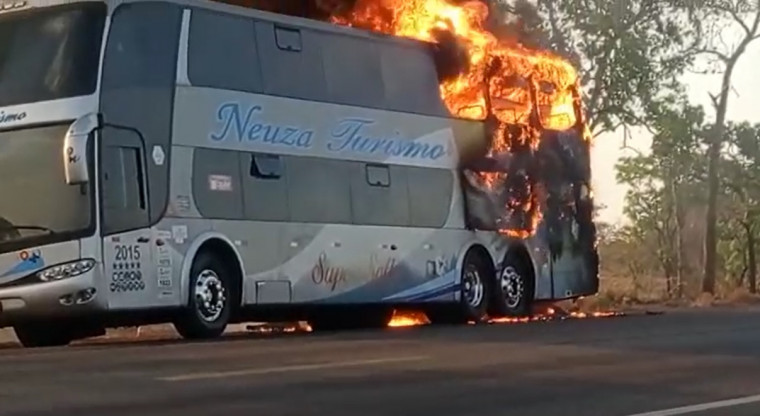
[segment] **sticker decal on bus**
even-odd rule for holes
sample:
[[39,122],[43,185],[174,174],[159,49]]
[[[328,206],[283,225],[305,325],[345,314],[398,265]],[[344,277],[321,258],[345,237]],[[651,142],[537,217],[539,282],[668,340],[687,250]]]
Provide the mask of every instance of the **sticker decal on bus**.
[[165,154],[161,146],[157,145],[153,147],[152,156],[154,162],[157,166],[161,166],[164,164],[165,158]]
[[215,191],[231,192],[233,190],[232,183],[232,177],[227,175],[208,175],[209,189]]
[[24,272],[31,272],[44,267],[45,263],[44,259],[40,250],[24,250],[18,253],[19,262],[9,269],[0,275],[0,277],[5,277]]

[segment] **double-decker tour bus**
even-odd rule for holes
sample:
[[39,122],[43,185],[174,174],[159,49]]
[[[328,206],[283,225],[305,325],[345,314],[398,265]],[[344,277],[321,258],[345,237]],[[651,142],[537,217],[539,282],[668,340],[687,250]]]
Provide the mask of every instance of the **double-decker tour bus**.
[[[534,234],[519,237],[502,232],[488,211],[499,204],[476,183],[499,168],[474,172],[464,167],[485,164],[488,123],[453,117],[442,101],[431,44],[224,4],[188,0],[110,1],[0,0],[0,326],[12,326],[23,346],[65,345],[76,339],[102,334],[107,327],[172,322],[183,338],[219,337],[229,323],[255,319],[304,319],[315,329],[386,325],[398,305],[421,307],[433,323],[480,320],[487,316],[526,314],[533,300],[566,299],[595,293],[598,287],[594,241],[576,230],[593,226],[589,213],[553,224],[545,212]],[[544,134],[585,147],[580,122],[563,131],[542,130]],[[577,183],[560,173],[577,204],[588,204],[590,196],[576,197],[590,176],[582,167]]]

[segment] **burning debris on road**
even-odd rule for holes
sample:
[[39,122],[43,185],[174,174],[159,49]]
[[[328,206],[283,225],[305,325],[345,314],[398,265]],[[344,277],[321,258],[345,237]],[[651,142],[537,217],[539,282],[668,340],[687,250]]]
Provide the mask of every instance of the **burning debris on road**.
[[[567,311],[556,305],[552,305],[536,311],[530,316],[493,318],[482,323],[489,324],[513,324],[558,321],[573,319],[608,318],[626,316],[626,313],[611,311],[596,311],[592,312],[574,311]],[[311,332],[312,328],[305,322],[283,323],[279,324],[265,323],[247,326],[248,331],[261,334],[278,333]],[[391,328],[413,327],[431,324],[424,312],[408,310],[396,310],[392,319],[387,326]]]
[[[572,311],[567,311],[557,305],[552,305],[536,311],[529,316],[519,317],[502,317],[489,319],[482,323],[489,324],[510,324],[554,321],[572,319],[602,318],[621,317],[625,316],[623,312],[607,311],[596,311],[592,312]],[[426,315],[422,312],[408,311],[402,311],[396,310],[393,318],[388,326],[391,327],[404,327],[426,325],[430,323]],[[475,322],[470,322],[470,324],[475,324]]]

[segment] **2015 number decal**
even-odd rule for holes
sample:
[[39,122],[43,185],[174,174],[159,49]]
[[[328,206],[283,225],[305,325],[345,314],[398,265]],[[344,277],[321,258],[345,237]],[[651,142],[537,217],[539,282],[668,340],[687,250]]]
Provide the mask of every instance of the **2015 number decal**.
[[140,245],[115,245],[116,253],[116,261],[136,261],[140,260],[141,256]]

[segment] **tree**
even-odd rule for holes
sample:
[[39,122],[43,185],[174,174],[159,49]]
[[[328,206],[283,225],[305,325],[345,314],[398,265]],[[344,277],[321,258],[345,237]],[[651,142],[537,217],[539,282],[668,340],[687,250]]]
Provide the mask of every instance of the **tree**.
[[628,179],[642,187],[635,190],[627,192],[624,212],[631,219],[632,224],[629,228],[629,233],[641,244],[653,243],[648,245],[652,253],[659,262],[666,281],[667,291],[670,296],[675,295],[679,283],[676,279],[677,268],[675,256],[675,248],[676,226],[671,210],[666,202],[666,190],[662,187],[658,187],[650,180],[644,179],[645,175],[639,176],[639,181],[632,178],[639,175],[644,171],[636,171],[650,164],[654,160],[651,158],[644,158],[635,163],[626,166],[625,161],[621,166],[621,176],[631,175]]
[[[712,129],[708,154],[708,200],[706,217],[705,254],[702,289],[705,292],[714,293],[716,276],[718,198],[720,183],[720,160],[725,138],[726,116],[733,74],[737,64],[751,43],[760,38],[760,0],[702,0],[688,2],[688,6],[695,21],[704,26],[702,32],[707,34],[703,46],[697,51],[712,58],[712,63],[717,65],[722,74],[721,88],[719,92],[710,96],[715,110],[715,122]],[[730,27],[739,28],[740,36],[735,46],[726,45],[723,35]]]
[[590,129],[595,136],[616,130],[620,127],[650,126],[649,107],[660,98],[660,91],[673,91],[681,89],[677,79],[692,62],[699,37],[698,26],[688,19],[681,9],[670,2],[645,0],[538,0],[539,9],[546,18],[545,25],[550,35],[549,48],[573,61],[581,69],[582,85],[586,93],[585,102],[590,122]]
[[751,125],[747,122],[738,124],[728,123],[726,127],[728,147],[722,162],[722,178],[725,183],[722,211],[727,211],[726,229],[736,229],[727,236],[730,241],[730,260],[739,260],[740,267],[729,262],[728,266],[734,274],[739,274],[739,284],[747,276],[747,286],[752,294],[757,292],[757,272],[756,247],[760,234],[760,173],[757,168],[760,158],[760,125]]
[[652,104],[650,116],[652,129],[656,131],[653,140],[650,154],[623,158],[618,165],[618,181],[631,186],[626,196],[625,212],[631,221],[632,232],[642,243],[650,239],[666,278],[669,295],[681,296],[683,287],[683,222],[685,214],[683,207],[698,200],[704,180],[704,169],[699,168],[704,164],[702,145],[704,113],[701,107],[689,105],[682,96],[672,96]]

